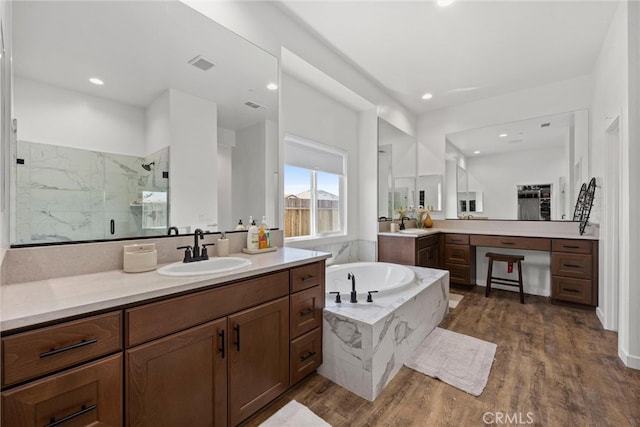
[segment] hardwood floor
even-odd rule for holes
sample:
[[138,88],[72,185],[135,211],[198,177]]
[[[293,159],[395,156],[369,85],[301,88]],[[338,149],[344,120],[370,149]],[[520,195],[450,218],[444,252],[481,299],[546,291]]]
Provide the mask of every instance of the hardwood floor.
[[520,305],[517,293],[494,290],[489,298],[484,297],[484,288],[477,287],[469,291],[452,289],[466,296],[455,309],[451,310],[440,327],[493,342],[498,345],[495,359],[485,391],[477,398],[432,378],[403,367],[374,402],[368,402],[317,374],[311,376],[247,422],[246,426],[257,426],[292,399],[302,403],[333,426],[446,426],[509,425],[570,426],[640,426],[640,371],[624,367],[617,355],[617,333],[603,330],[594,312],[551,304],[547,298],[526,295],[526,305]]

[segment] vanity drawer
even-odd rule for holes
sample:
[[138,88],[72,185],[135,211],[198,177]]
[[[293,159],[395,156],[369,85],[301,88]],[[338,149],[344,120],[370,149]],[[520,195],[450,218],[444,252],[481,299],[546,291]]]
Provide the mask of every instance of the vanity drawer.
[[324,281],[324,262],[317,262],[311,264],[291,269],[291,274],[290,278],[291,282],[291,291],[292,293],[318,285]]
[[552,252],[552,275],[566,276],[584,279],[592,279],[592,255],[575,254],[559,252]]
[[290,342],[290,371],[291,385],[295,384],[318,368],[322,363],[322,328],[318,328]]
[[592,280],[588,280],[564,277],[554,276],[552,278],[552,298],[558,300],[582,304],[594,305]]
[[456,264],[460,264],[469,265],[470,261],[470,247],[467,245],[458,245],[446,244],[445,247],[445,263],[449,264],[451,263]]
[[552,245],[552,250],[559,252],[566,252],[586,254],[592,254],[592,242],[588,240],[578,240],[558,239],[554,239]]
[[421,249],[434,245],[438,245],[439,241],[439,236],[435,235],[433,236],[426,236],[417,238],[417,249]]
[[320,286],[316,286],[290,295],[290,336],[294,338],[315,328],[320,326],[322,322],[322,310],[324,306],[325,298]]
[[52,425],[69,426],[121,426],[123,414],[122,383],[122,354],[116,354],[46,378],[38,380],[2,393],[2,426],[39,427]]
[[122,349],[121,320],[121,312],[119,311],[60,324],[2,338],[3,386],[9,385],[33,378],[81,363]]
[[527,237],[498,236],[478,235],[474,235],[470,237],[471,245],[476,246],[499,248],[505,248],[529,250],[550,251],[551,247],[551,240],[543,238]]
[[448,244],[457,244],[468,245],[469,243],[469,235],[467,234],[446,234],[445,237],[445,243]]
[[473,285],[476,283],[471,283],[471,270],[469,266],[465,266],[452,264],[446,264],[445,269],[449,271],[450,275],[450,283],[455,284],[469,285]]
[[129,347],[177,332],[227,315],[289,294],[289,271],[284,271],[222,287],[173,298],[125,310],[126,328],[126,345]]

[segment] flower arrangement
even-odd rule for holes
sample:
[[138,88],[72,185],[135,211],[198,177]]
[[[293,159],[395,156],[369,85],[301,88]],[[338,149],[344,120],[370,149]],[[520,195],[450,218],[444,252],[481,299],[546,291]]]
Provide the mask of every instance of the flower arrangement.
[[396,209],[396,213],[398,214],[398,219],[402,219],[405,215],[407,211],[407,207],[406,207],[401,206]]
[[420,207],[416,210],[417,220],[417,227],[420,228],[424,228],[424,225],[425,215],[428,215],[431,211],[430,207],[424,208],[422,206],[418,206]]

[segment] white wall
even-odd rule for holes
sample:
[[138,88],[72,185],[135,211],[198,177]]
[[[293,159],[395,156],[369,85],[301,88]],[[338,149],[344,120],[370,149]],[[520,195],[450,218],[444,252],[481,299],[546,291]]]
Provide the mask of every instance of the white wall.
[[[638,147],[637,118],[639,113],[637,104],[638,90],[637,81],[640,77],[637,66],[640,55],[638,44],[638,24],[640,19],[637,2],[624,2],[619,6],[597,60],[594,73],[593,111],[591,125],[592,141],[593,175],[604,178],[602,188],[606,197],[617,174],[621,185],[619,209],[608,206],[603,209],[600,233],[600,280],[598,316],[606,328],[618,330],[619,355],[625,364],[640,369],[640,294],[637,278],[640,274],[640,269],[637,261],[640,257],[640,237],[636,218],[639,207],[637,184],[640,180],[638,169],[640,158]],[[617,118],[620,122],[620,139],[619,144],[621,167],[618,172],[613,168],[605,170],[605,159],[614,148],[607,146],[607,130]],[[619,308],[619,323],[615,324],[615,308]],[[611,256],[616,249],[620,249],[617,258]],[[619,234],[613,234],[617,223]]]
[[217,104],[176,90],[169,89],[170,105],[171,136],[170,155],[170,187],[171,225],[177,227],[209,224],[217,221],[217,187],[211,184],[217,178]]
[[241,218],[244,224],[248,226],[248,219],[250,215],[256,220],[256,224],[260,224],[261,217],[266,214],[264,210],[265,204],[265,183],[263,179],[255,181],[252,179],[265,176],[265,165],[266,143],[265,136],[266,128],[265,121],[236,131],[236,144],[232,151],[232,215],[236,222]]
[[[282,133],[288,133],[344,150],[347,154],[347,228],[348,236],[323,239],[324,243],[339,240],[354,240],[358,238],[358,221],[361,214],[369,215],[375,222],[376,208],[375,200],[369,200],[368,203],[373,202],[373,208],[369,210],[361,210],[358,205],[359,177],[359,117],[358,113],[321,93],[291,76],[283,73],[281,83],[281,110],[280,121]],[[309,247],[319,244],[317,239],[313,241],[290,243],[286,246]],[[375,156],[377,152],[375,144],[372,150]],[[371,190],[375,191],[375,185]]]
[[145,154],[152,153],[171,145],[171,139],[170,102],[169,91],[165,91],[148,106],[146,110],[146,149]]
[[233,230],[237,224],[238,218],[233,218],[231,210],[232,204],[232,156],[236,138],[235,131],[228,129],[218,128],[218,142],[217,140],[218,149],[217,153],[218,157],[218,161],[217,180],[216,180],[218,196],[218,206],[217,221],[219,230]]
[[559,201],[559,179],[562,173],[566,173],[565,147],[528,151],[524,153],[510,152],[504,154],[466,158],[469,187],[469,191],[483,191],[483,212],[477,215],[497,219],[513,219],[518,217],[517,185],[552,184],[553,197],[552,202],[552,209],[556,208]]
[[89,95],[21,78],[14,76],[14,117],[18,119],[18,140],[22,140],[89,150],[144,157],[147,153],[145,131],[146,114],[144,109]]

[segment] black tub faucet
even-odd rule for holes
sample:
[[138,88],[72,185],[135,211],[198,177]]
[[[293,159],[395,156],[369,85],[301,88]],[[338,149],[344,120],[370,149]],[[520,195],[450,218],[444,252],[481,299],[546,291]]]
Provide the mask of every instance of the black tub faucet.
[[348,280],[351,280],[352,284],[352,288],[350,300],[351,303],[357,303],[357,296],[355,280],[355,275],[352,273],[348,273],[348,277],[347,275]]

